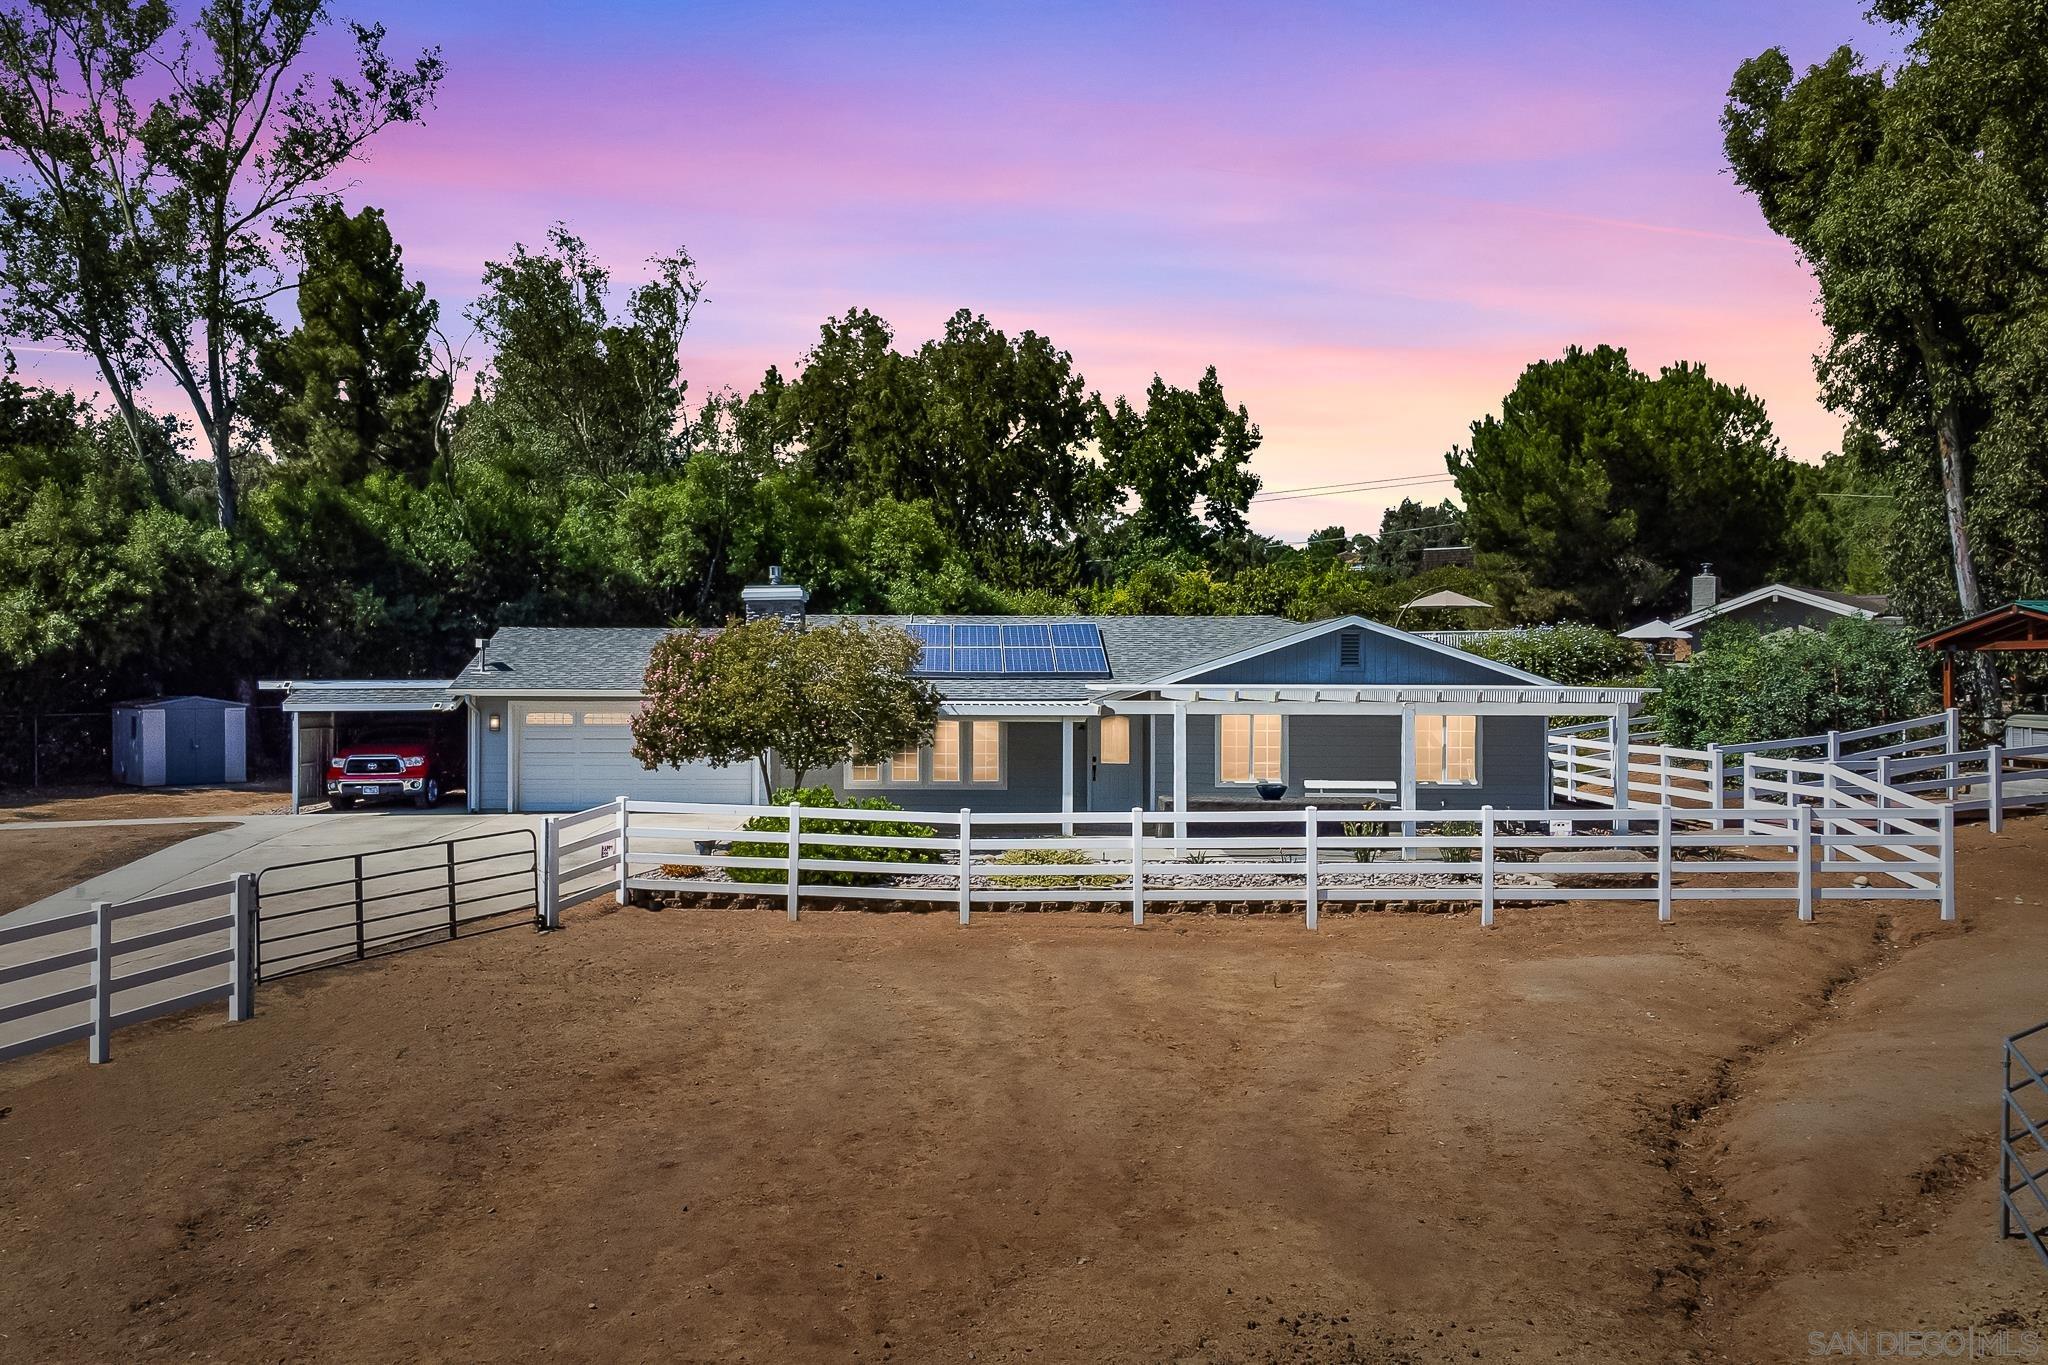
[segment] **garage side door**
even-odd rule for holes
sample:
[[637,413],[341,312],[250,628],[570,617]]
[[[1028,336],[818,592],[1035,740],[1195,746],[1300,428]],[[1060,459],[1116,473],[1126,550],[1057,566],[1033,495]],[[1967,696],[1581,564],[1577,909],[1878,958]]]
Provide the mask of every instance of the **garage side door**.
[[648,771],[631,755],[631,706],[627,703],[528,705],[520,709],[519,766],[520,806],[526,811],[562,811],[586,809],[623,795],[648,800],[744,803],[753,799],[753,771],[743,764],[723,768],[701,763]]

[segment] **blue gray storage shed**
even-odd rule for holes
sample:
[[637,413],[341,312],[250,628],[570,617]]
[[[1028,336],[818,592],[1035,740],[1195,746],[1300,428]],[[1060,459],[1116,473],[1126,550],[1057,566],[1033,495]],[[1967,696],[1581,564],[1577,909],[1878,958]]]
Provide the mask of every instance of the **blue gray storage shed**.
[[138,786],[175,786],[245,782],[248,710],[245,703],[195,696],[179,696],[129,701],[113,707],[112,764],[114,781]]

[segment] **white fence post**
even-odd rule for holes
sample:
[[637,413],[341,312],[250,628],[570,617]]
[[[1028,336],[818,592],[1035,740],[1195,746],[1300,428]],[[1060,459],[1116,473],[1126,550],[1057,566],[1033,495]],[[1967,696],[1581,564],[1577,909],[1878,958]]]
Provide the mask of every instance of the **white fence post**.
[[1875,775],[1877,783],[1886,790],[1878,798],[1879,809],[1885,808],[1891,794],[1891,756],[1887,755],[1878,757]]
[[793,801],[788,806],[788,841],[786,911],[789,920],[796,921],[799,915],[801,846],[800,841],[801,806]]
[[1841,757],[1841,744],[1839,732],[1831,729],[1826,735],[1826,755],[1828,763],[1837,763]]
[[1742,809],[1746,812],[1742,822],[1742,830],[1745,834],[1753,832],[1760,826],[1749,818],[1746,813],[1756,808],[1755,780],[1754,775],[1757,755],[1751,754],[1745,756],[1742,769],[1740,789]]
[[[1839,793],[1838,767],[1833,756],[1823,770],[1823,806],[1827,809],[1839,809],[1842,804]],[[1823,845],[1820,854],[1823,864],[1833,859],[1832,845]],[[1830,754],[1834,754],[1838,747],[1835,732],[1830,732]]]
[[1306,921],[1307,928],[1314,931],[1318,926],[1319,904],[1318,843],[1318,811],[1312,804],[1304,811],[1304,850]]
[[1946,922],[1956,921],[1958,912],[1957,901],[1954,806],[1942,805],[1938,809],[1940,836],[1940,891],[1941,919]]
[[96,1064],[108,1062],[110,1051],[112,980],[114,967],[111,906],[107,901],[97,901],[92,904],[94,945],[91,982],[93,988],[89,1061]]
[[959,813],[958,884],[958,911],[960,926],[969,925],[971,912],[972,816],[971,808],[962,808]]
[[1961,750],[1961,733],[1960,708],[1950,707],[1943,712],[1946,750],[1951,754]]
[[1725,756],[1719,743],[1710,743],[1707,747],[1710,795],[1709,806],[1717,811],[1725,808]]
[[629,811],[627,798],[623,794],[615,800],[618,837],[616,852],[618,867],[616,903],[622,907],[630,903],[630,894],[628,883],[630,869],[628,860],[629,846]]
[[1988,827],[1991,833],[2001,833],[2003,825],[2003,746],[1994,743],[1987,746],[1986,753],[1987,801]]
[[560,835],[557,817],[546,817],[543,823],[543,840],[541,866],[541,910],[543,927],[550,930],[560,928]]
[[[1145,904],[1144,873],[1145,863],[1144,834],[1144,809],[1134,807],[1131,812],[1132,910],[1134,926],[1142,926],[1144,922]],[[1185,827],[1181,822],[1182,810],[1176,808],[1176,838],[1181,836]]]
[[1481,894],[1481,926],[1486,929],[1494,925],[1496,884],[1495,855],[1496,832],[1493,808],[1490,804],[1482,806],[1480,828]]
[[230,962],[231,984],[229,1003],[230,1022],[246,1021],[253,1016],[253,1000],[255,944],[257,928],[256,874],[244,872],[236,875],[231,895],[232,917],[230,928]]
[[1797,884],[1798,920],[1811,923],[1814,918],[1815,886],[1814,867],[1815,831],[1815,815],[1813,806],[1798,805]]
[[1658,807],[1657,843],[1658,853],[1658,919],[1660,923],[1668,923],[1672,921],[1674,868],[1673,863],[1673,809],[1668,803]]

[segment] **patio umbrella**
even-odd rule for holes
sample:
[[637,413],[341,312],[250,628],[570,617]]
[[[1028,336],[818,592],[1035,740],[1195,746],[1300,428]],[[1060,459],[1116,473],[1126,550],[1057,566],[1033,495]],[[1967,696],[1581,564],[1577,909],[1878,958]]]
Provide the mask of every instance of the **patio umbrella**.
[[1620,633],[1619,638],[1632,641],[1651,642],[1669,640],[1690,639],[1690,633],[1663,620],[1654,620],[1642,625]]
[[1488,608],[1493,605],[1450,590],[1443,590],[1416,599],[1406,604],[1406,608]]

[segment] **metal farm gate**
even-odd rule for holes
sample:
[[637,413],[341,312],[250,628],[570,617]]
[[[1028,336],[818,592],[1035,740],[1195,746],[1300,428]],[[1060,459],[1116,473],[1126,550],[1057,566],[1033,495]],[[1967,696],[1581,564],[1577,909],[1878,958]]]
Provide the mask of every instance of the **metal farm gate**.
[[539,911],[539,863],[535,833],[525,828],[276,865],[257,876],[256,974],[267,980],[296,972],[480,930],[537,922]]
[[2048,1264],[2048,1147],[2048,1080],[2020,1046],[2023,1040],[2048,1032],[2047,1022],[2005,1039],[2000,1161],[2001,1237],[2025,1237],[2044,1264]]

